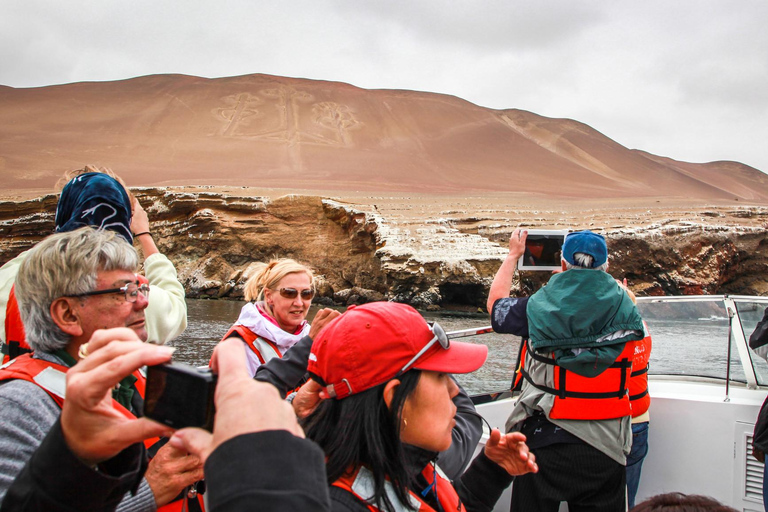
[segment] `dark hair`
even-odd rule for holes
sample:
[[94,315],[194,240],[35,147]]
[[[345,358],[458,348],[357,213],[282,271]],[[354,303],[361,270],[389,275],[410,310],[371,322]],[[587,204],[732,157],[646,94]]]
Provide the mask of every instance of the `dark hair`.
[[682,493],[674,492],[654,496],[633,507],[629,512],[737,512],[736,510],[723,504],[712,498],[700,495],[687,495]]
[[402,382],[396,389],[389,409],[383,398],[383,390],[386,383],[340,400],[323,400],[315,411],[302,422],[306,437],[317,443],[325,452],[328,483],[331,484],[352,469],[364,465],[372,471],[374,482],[374,493],[368,502],[387,512],[394,512],[395,508],[386,495],[385,486],[388,479],[393,486],[397,497],[401,503],[409,503],[408,488],[414,475],[409,475],[402,443],[400,439],[400,417],[406,399],[416,388],[421,374],[420,370],[410,370],[398,379]]

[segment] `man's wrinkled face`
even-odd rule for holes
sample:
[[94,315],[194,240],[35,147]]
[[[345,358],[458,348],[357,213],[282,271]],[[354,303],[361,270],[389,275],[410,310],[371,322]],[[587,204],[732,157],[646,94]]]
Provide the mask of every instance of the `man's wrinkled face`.
[[[119,327],[127,327],[135,331],[138,336],[142,341],[146,341],[148,336],[145,326],[144,310],[148,304],[148,299],[143,293],[138,293],[135,302],[128,302],[124,293],[120,292],[88,296],[82,299],[80,307],[80,322],[84,336],[89,338],[95,330]],[[99,271],[95,291],[120,288],[131,282],[136,282],[136,276],[133,272],[126,270]]]

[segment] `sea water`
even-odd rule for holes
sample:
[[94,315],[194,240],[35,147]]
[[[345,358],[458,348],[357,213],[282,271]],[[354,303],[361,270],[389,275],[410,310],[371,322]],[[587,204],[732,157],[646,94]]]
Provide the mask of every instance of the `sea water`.
[[[727,365],[729,320],[721,301],[700,303],[662,304],[640,302],[638,308],[649,326],[653,341],[650,369],[650,374],[679,375],[693,375],[723,379],[728,371]],[[189,324],[185,332],[171,344],[177,348],[174,359],[198,366],[207,364],[214,347],[237,318],[244,302],[236,301],[187,299]],[[509,390],[521,342],[519,337],[506,334],[490,333],[462,338],[456,341],[486,344],[489,349],[488,360],[478,371],[456,377],[471,395]],[[428,321],[437,321],[447,332],[491,325],[488,314],[470,314],[461,312],[421,312]],[[747,338],[762,316],[765,304],[739,304],[739,312]],[[731,350],[731,380],[744,382],[745,378],[735,346]],[[750,351],[760,384],[768,384],[768,364]],[[311,320],[319,308],[313,305],[307,317]]]

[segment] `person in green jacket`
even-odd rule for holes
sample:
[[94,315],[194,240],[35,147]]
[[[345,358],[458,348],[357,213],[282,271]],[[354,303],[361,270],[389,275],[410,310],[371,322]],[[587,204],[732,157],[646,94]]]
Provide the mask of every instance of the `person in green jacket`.
[[520,376],[521,394],[506,424],[507,430],[519,430],[526,435],[531,450],[536,450],[540,473],[517,478],[512,495],[512,510],[557,511],[561,501],[568,502],[570,510],[624,511],[626,507],[625,464],[631,445],[630,405],[626,387],[634,353],[634,342],[643,338],[642,320],[635,306],[622,287],[607,272],[608,256],[605,238],[590,231],[570,233],[566,238],[562,250],[561,271],[552,276],[547,285],[528,298],[511,298],[509,293],[517,262],[525,250],[526,231],[518,229],[513,232],[509,243],[510,251],[493,281],[487,303],[495,332],[514,334],[524,338],[517,372]]

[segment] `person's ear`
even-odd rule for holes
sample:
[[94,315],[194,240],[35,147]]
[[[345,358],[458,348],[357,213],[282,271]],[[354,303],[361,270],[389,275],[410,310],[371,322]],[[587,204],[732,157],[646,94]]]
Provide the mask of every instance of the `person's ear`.
[[83,334],[83,329],[80,322],[79,299],[71,297],[60,297],[53,301],[50,307],[50,313],[53,321],[62,331],[71,336],[79,336]]
[[383,398],[388,409],[390,409],[395,393],[398,387],[402,383],[397,379],[393,379],[386,383],[383,392]]

